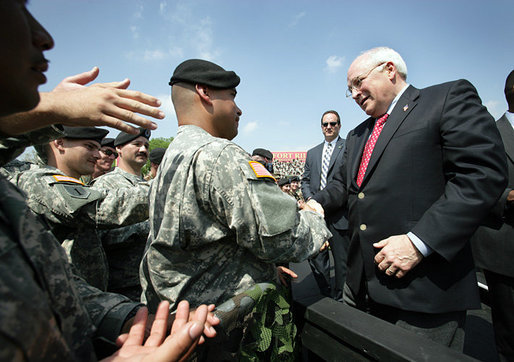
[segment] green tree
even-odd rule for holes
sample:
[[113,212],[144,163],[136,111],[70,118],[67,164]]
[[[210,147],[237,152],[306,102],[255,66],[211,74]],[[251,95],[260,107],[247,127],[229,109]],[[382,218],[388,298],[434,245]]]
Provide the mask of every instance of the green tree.
[[[151,138],[149,142],[149,149],[150,151],[156,148],[167,148],[172,141],[173,141],[173,137],[166,138],[164,137],[159,137],[155,138]],[[150,161],[148,160],[146,164],[143,166],[142,171],[143,176],[146,176],[150,169]]]

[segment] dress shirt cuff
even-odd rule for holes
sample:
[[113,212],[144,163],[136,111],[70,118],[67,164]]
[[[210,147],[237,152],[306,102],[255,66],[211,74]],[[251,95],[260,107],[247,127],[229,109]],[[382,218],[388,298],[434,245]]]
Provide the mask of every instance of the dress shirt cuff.
[[420,239],[414,234],[410,231],[407,235],[411,241],[421,254],[425,257],[429,255],[434,251]]

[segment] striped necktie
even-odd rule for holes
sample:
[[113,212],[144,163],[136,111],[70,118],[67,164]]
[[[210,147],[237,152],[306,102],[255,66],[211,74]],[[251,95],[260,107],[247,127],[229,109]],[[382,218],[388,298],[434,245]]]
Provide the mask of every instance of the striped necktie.
[[324,151],[322,161],[322,169],[320,183],[320,190],[322,190],[326,187],[327,181],[327,177],[330,160],[332,153],[332,143],[328,143],[325,148]]
[[359,188],[361,185],[374,148],[378,138],[383,128],[388,117],[388,114],[386,113],[376,121],[374,128],[371,135],[366,143],[363,153],[356,181]]

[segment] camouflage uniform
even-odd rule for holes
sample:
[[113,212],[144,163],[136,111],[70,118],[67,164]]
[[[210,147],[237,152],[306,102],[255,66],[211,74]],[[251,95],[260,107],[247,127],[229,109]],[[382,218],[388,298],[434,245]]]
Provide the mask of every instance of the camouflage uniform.
[[[0,321],[0,361],[22,360],[38,360],[87,361],[96,360],[92,339],[102,337],[114,341],[127,317],[133,313],[138,305],[121,296],[103,292],[90,286],[82,279],[73,274],[64,251],[54,236],[35,214],[31,212],[27,206],[23,194],[0,175]],[[12,159],[16,152],[17,147],[1,148],[12,141],[0,137],[1,164]]]
[[[142,290],[140,285],[139,276],[139,267],[143,254],[149,232],[149,225],[148,220],[136,224],[124,227],[100,232],[102,243],[107,257],[109,268],[109,276],[108,291],[119,293],[124,295],[134,300],[140,300]],[[97,178],[92,181],[93,187],[109,190],[115,190],[121,188],[132,187],[136,187],[143,181],[142,177],[131,174],[117,167],[112,171]]]
[[114,190],[110,191],[92,188],[83,185],[80,181],[65,175],[59,170],[53,167],[47,166],[17,174],[11,181],[28,195],[27,204],[33,212],[44,217],[56,237],[61,243],[80,276],[92,285],[106,291],[108,279],[108,268],[105,253],[98,236],[96,228],[112,228],[139,222],[148,218],[148,184],[143,184],[135,188]]
[[325,225],[323,217],[313,212],[298,210],[295,200],[281,191],[272,178],[258,176],[251,166],[252,161],[246,152],[235,144],[227,140],[213,137],[201,128],[194,126],[180,126],[176,137],[168,149],[160,166],[160,170],[151,187],[150,200],[150,232],[147,249],[141,265],[142,300],[148,304],[150,310],[155,310],[160,300],[169,300],[174,310],[178,301],[186,298],[194,308],[203,303],[220,303],[260,282],[274,281],[276,274],[273,263],[288,261],[301,261],[317,253],[321,246],[331,235]]
[[52,126],[29,132],[23,135],[9,137],[0,135],[0,165],[4,165],[22,154],[26,147],[45,144],[64,135],[61,128],[57,126]]

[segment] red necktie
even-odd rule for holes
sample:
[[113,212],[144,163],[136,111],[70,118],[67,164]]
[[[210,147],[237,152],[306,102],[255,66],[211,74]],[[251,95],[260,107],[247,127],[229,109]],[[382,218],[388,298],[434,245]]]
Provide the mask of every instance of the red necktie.
[[378,138],[381,132],[388,117],[388,114],[386,113],[376,121],[373,131],[365,146],[362,157],[356,181],[359,188],[361,185],[374,148]]

